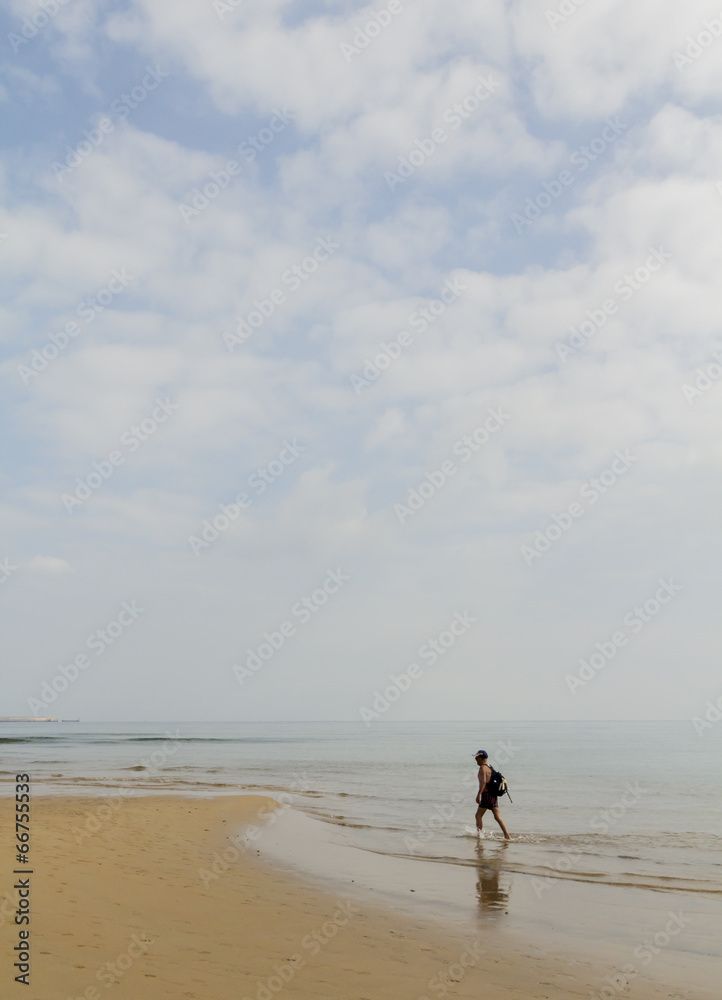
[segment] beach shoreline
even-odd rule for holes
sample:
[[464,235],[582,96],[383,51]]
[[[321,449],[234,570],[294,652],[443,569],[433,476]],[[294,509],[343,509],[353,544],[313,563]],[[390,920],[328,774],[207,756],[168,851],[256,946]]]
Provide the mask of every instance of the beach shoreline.
[[[200,798],[144,795],[123,797],[116,808],[89,797],[38,797],[32,801],[32,898],[30,934],[32,1000],[97,1000],[107,994],[113,1000],[187,997],[208,1000],[267,1000],[277,994],[317,1000],[326,997],[377,1000],[439,996],[458,998],[588,1000],[616,970],[582,957],[559,956],[530,944],[492,941],[484,931],[435,926],[414,917],[409,908],[393,910],[361,900],[355,893],[333,892],[267,862],[261,853],[262,832],[280,805],[271,798],[253,795]],[[7,898],[14,899],[11,800],[0,800],[0,836],[3,846],[1,938],[6,959],[5,979],[11,978],[12,952],[19,930],[8,911]],[[638,977],[633,990],[637,1000],[707,996],[700,990],[681,991]],[[247,838],[249,828],[261,831],[254,842]]]
[[347,891],[358,901],[398,912],[437,928],[468,936],[470,928],[478,928],[490,946],[502,953],[554,954],[573,962],[581,958],[607,970],[604,980],[624,977],[637,987],[643,979],[676,988],[678,995],[716,995],[720,948],[714,944],[722,931],[718,894],[708,891],[687,892],[674,887],[664,891],[629,881],[594,877],[579,870],[578,857],[562,852],[554,868],[539,868],[526,861],[531,845],[521,837],[507,842],[493,832],[478,842],[468,826],[462,836],[469,845],[466,858],[396,853],[360,848],[346,827],[282,806],[255,841],[264,857],[276,867],[330,892]]

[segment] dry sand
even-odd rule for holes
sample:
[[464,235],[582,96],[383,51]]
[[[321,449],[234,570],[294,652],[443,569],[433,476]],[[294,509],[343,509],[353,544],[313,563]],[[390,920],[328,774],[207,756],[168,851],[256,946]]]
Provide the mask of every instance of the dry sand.
[[[587,1000],[609,970],[559,958],[525,954],[478,954],[484,943],[476,936],[454,937],[399,916],[328,895],[263,865],[252,851],[239,853],[228,840],[242,822],[253,822],[258,810],[276,804],[256,796],[199,799],[151,796],[119,799],[117,810],[102,810],[98,798],[42,798],[32,801],[32,870],[31,987],[15,983],[11,954],[19,933],[8,903],[15,898],[12,800],[0,800],[0,881],[3,996],[50,1000],[157,1000],[189,998],[200,1000],[269,1000],[274,996],[312,1000],[431,1000],[435,997],[494,1000]],[[656,1000],[676,996],[671,990],[639,984],[633,990],[634,1000]],[[201,877],[225,848],[230,864],[217,878]]]

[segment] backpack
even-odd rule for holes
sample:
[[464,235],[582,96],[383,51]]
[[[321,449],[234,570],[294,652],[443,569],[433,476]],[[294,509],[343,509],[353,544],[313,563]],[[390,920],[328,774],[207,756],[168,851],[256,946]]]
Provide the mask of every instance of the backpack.
[[[509,794],[507,782],[503,775],[492,767],[491,769],[492,775],[487,787],[491,794],[498,797]],[[512,801],[510,795],[509,796],[510,801]]]

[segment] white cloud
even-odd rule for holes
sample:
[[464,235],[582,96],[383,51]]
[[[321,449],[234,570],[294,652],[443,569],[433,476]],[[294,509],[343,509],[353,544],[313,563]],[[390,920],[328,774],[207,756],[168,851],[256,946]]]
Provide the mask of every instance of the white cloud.
[[[430,626],[458,607],[473,603],[484,620],[444,691],[431,687],[416,709],[460,715],[459,692],[483,685],[473,667],[492,648],[498,658],[500,711],[506,715],[573,712],[554,688],[561,664],[663,572],[700,580],[709,561],[721,448],[715,424],[722,388],[714,385],[691,407],[681,387],[719,346],[721,121],[702,107],[717,78],[713,51],[699,58],[683,80],[670,55],[705,13],[697,7],[591,1],[553,32],[541,2],[412,6],[350,63],[340,51],[374,7],[294,19],[281,0],[217,18],[212,6],[139,0],[104,23],[85,6],[61,25],[36,79],[66,82],[67,60],[84,67],[102,109],[151,57],[172,69],[156,106],[148,102],[130,125],[118,126],[83,163],[57,180],[51,163],[93,117],[71,115],[33,159],[29,183],[9,154],[0,168],[7,206],[0,214],[4,274],[11,292],[4,310],[4,405],[14,426],[4,501],[4,549],[46,574],[71,565],[74,608],[144,592],[152,609],[137,658],[151,677],[147,714],[161,715],[173,662],[194,692],[199,669],[186,650],[217,668],[330,566],[343,565],[354,578],[342,608],[317,625],[305,654],[328,684],[323,707],[330,717],[353,715],[361,682],[382,661],[391,671]],[[577,497],[581,485],[607,468],[617,449],[632,451],[639,461],[536,566],[526,567],[519,547]],[[509,216],[568,165],[570,153],[599,133],[606,115],[618,115],[630,128],[521,234]],[[179,409],[71,516],[59,502],[161,397]],[[510,421],[403,526],[392,507],[453,453],[453,445],[501,405]],[[297,118],[198,215],[185,222],[178,208],[233,156],[238,143],[287,106]],[[253,471],[275,462],[289,439],[306,449],[203,554],[194,557],[187,536],[248,486]],[[393,192],[383,179],[474,85],[480,72],[503,85],[461,125]],[[16,371],[123,267],[134,279],[26,386]],[[356,395],[348,378],[409,326],[414,339],[369,388]],[[555,347],[612,296],[619,308],[564,362]],[[434,299],[448,279],[465,284],[463,295],[423,330],[408,317]],[[672,257],[628,297],[614,288],[644,265],[653,247]],[[268,313],[230,354],[221,335],[255,311]],[[623,680],[611,680],[583,711],[611,715]],[[125,76],[104,78],[96,59],[100,44],[113,47]],[[10,608],[34,607],[20,575],[2,593]],[[283,705],[314,714],[299,673]],[[670,683],[669,715],[681,710],[670,657],[659,675]],[[318,268],[309,256],[322,236],[340,245]],[[691,612],[678,611],[679,636],[700,636]],[[645,686],[632,683],[624,698],[646,714]],[[337,683],[338,659],[346,656],[360,683]],[[311,259],[297,290],[282,278],[287,269]],[[27,634],[16,629],[10,644],[22,660]],[[70,561],[33,554],[73,546]],[[223,698],[211,683],[204,712]],[[269,312],[274,288],[286,297]],[[694,614],[710,604],[705,589]],[[28,86],[16,73],[6,86]]]

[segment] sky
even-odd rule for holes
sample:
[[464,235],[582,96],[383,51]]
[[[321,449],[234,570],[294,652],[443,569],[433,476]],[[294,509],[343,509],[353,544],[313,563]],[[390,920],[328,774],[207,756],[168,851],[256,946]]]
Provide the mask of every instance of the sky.
[[2,432],[0,559],[2,715],[49,715],[87,720],[362,720],[368,726],[413,719],[694,719],[720,694],[719,660],[722,193],[722,14],[718,4],[607,0],[385,0],[366,6],[340,0],[125,0],[5,0],[0,11],[0,229]]

